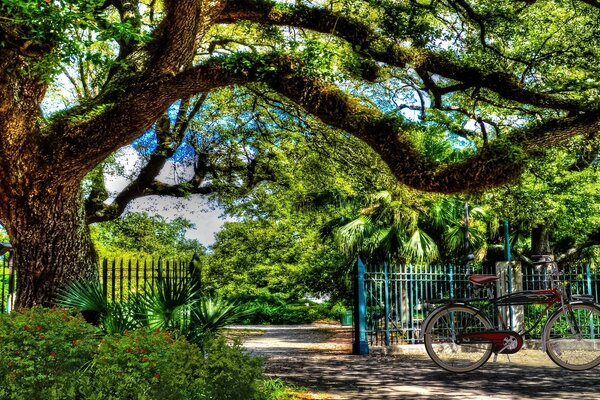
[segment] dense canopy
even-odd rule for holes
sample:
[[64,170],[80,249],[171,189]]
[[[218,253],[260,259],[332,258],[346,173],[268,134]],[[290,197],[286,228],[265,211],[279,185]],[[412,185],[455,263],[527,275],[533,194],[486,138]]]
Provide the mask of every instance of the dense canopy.
[[[355,136],[374,148],[398,180],[419,190],[449,193],[482,190],[517,179],[530,159],[542,156],[549,147],[566,146],[576,156],[572,168],[584,168],[597,160],[600,124],[599,81],[600,2],[594,0],[514,1],[424,0],[318,1],[287,2],[238,0],[103,0],[3,0],[0,6],[0,221],[7,229],[15,248],[15,260],[19,273],[19,306],[48,302],[56,286],[68,279],[95,274],[95,257],[86,223],[118,217],[131,199],[151,194],[211,193],[222,171],[194,133],[192,121],[202,126],[196,115],[204,115],[212,97],[235,86],[230,102],[236,102],[236,93],[253,94],[247,109],[230,117],[247,119],[249,127],[258,131],[265,121],[255,117],[257,105],[268,103],[275,107],[274,124],[285,114],[301,130],[315,120]],[[156,140],[137,178],[109,205],[101,174],[91,175],[92,187],[82,191],[82,180],[117,149],[130,143],[151,128]],[[229,183],[251,186],[270,176],[263,150],[240,144],[246,158],[230,157]],[[155,179],[169,157],[173,157],[182,146],[192,148],[195,170],[188,180],[172,187]],[[218,121],[212,138],[219,140],[218,130],[225,120]],[[451,152],[436,151],[450,145]]]

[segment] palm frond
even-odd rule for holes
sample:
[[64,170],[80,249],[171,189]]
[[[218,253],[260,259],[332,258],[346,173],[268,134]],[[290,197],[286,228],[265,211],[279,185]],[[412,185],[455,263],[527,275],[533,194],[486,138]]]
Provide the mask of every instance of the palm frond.
[[186,326],[186,320],[194,303],[199,297],[199,292],[192,283],[180,281],[175,282],[171,279],[163,279],[153,288],[148,288],[142,293],[134,297],[131,302],[136,319],[140,320],[143,325],[153,329],[185,330]]
[[120,334],[128,330],[130,330],[140,326],[139,322],[136,319],[133,311],[129,304],[117,303],[111,303],[109,307],[109,311],[105,316],[102,322],[102,326],[105,332],[110,335],[115,334]]
[[337,239],[341,252],[348,254],[354,254],[359,251],[363,244],[365,239],[373,229],[370,218],[366,216],[362,216],[342,226],[337,232]]
[[190,335],[191,340],[201,340],[205,335],[217,333],[225,327],[237,321],[241,318],[250,315],[252,311],[241,307],[240,304],[223,299],[219,297],[207,297],[200,300],[197,305],[192,311],[192,329]]
[[87,281],[72,281],[66,284],[64,288],[60,289],[56,297],[55,303],[60,307],[72,310],[76,312],[81,312],[87,321],[94,324],[98,324],[104,316],[108,313],[109,309],[108,302],[103,293],[102,288],[97,280],[89,280]]
[[433,239],[425,232],[420,229],[416,229],[405,244],[405,253],[408,260],[419,263],[426,261],[433,261],[439,257],[439,250],[437,245]]

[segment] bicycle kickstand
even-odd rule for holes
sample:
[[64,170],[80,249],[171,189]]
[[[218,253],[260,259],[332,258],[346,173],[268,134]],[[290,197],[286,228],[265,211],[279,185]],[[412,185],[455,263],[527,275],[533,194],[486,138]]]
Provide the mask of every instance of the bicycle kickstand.
[[[498,352],[494,353],[493,363],[494,361],[494,364],[497,360],[498,354],[500,353],[508,347],[508,345],[499,350]],[[505,354],[507,357],[509,364],[511,361],[509,355],[510,354]]]

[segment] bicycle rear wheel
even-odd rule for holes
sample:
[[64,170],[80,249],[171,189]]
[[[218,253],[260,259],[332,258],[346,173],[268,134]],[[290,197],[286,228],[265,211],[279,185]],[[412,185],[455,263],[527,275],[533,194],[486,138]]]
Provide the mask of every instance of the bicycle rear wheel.
[[488,360],[492,352],[492,343],[457,343],[457,337],[463,334],[492,329],[491,323],[473,308],[459,305],[454,305],[443,309],[433,316],[425,328],[424,339],[426,350],[432,360],[441,367],[449,371],[458,373],[472,371],[480,367]]
[[600,306],[590,303],[572,305],[572,312],[565,312],[561,309],[556,311],[549,317],[544,330],[544,339],[546,346],[546,352],[553,362],[566,369],[580,371],[592,368],[600,364]]

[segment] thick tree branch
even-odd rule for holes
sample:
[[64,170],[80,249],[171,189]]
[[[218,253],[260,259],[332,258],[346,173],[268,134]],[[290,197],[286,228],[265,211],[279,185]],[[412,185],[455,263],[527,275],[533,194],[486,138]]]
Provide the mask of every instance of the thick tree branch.
[[191,64],[200,40],[213,23],[214,18],[218,15],[225,5],[227,0],[171,0],[165,2],[166,8],[166,16],[155,33],[155,39],[149,46],[152,58],[147,71],[149,76],[175,75]]
[[134,199],[153,194],[162,194],[155,189],[158,187],[156,178],[164,167],[168,159],[173,156],[185,137],[186,129],[190,122],[196,115],[206,98],[206,93],[196,99],[190,111],[189,106],[189,100],[183,100],[175,123],[171,126],[168,113],[162,116],[155,125],[155,131],[158,143],[157,147],[138,175],[126,188],[121,191],[110,205],[103,204],[106,197],[99,202],[97,196],[90,196],[86,204],[86,215],[89,223],[111,220],[121,215],[129,203]]
[[393,41],[382,36],[361,23],[339,14],[333,13],[325,9],[302,6],[291,6],[284,8],[280,4],[268,1],[240,0],[228,3],[216,22],[230,23],[242,20],[247,20],[266,24],[291,26],[308,29],[323,33],[336,35],[348,41],[363,54],[392,66],[402,67],[409,65],[418,70],[426,71],[461,82],[467,86],[484,87],[497,93],[506,99],[541,107],[562,110],[585,110],[588,106],[577,101],[548,95],[526,89],[517,77],[500,71],[488,73],[472,66],[463,65],[453,60],[447,54],[439,54],[426,49],[413,47],[404,47]]
[[[259,80],[262,69],[268,66],[284,72],[293,70],[293,60],[287,56],[265,54],[259,58],[253,55],[246,57],[237,54],[235,58],[229,59],[224,57],[212,59],[202,64],[171,77],[149,81],[144,80],[132,83],[126,90],[117,87],[90,102],[56,117],[51,125],[45,129],[49,132],[43,137],[52,142],[42,146],[47,164],[60,165],[56,178],[58,182],[65,177],[78,180],[115,150],[128,144],[149,128],[172,103],[178,99],[190,97],[198,93],[237,84],[243,84]],[[51,132],[61,132],[59,139]]]
[[575,135],[594,133],[600,131],[600,112],[587,114],[552,122],[535,128],[518,131],[510,136],[507,142],[495,141],[484,147],[474,156],[460,163],[448,164],[439,164],[425,158],[411,143],[408,133],[413,127],[411,123],[402,122],[386,116],[378,110],[360,103],[335,87],[321,84],[306,78],[290,76],[272,80],[270,84],[273,88],[328,124],[351,133],[362,139],[376,151],[388,165],[395,176],[402,182],[414,188],[422,190],[449,193],[465,191],[478,191],[508,182],[518,177],[522,171],[524,160],[529,154],[549,145],[556,145]]

